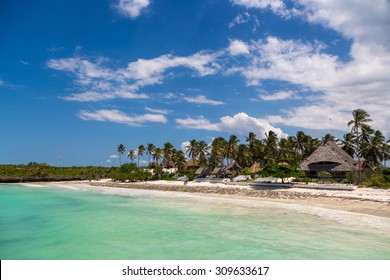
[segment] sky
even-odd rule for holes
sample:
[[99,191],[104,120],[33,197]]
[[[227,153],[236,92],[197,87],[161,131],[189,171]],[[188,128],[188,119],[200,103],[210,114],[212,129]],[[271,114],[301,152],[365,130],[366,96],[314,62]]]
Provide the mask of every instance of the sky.
[[[147,143],[160,147],[167,141],[180,150],[192,139],[203,140],[209,143],[216,137],[238,136],[243,144],[249,132],[254,132],[260,140],[272,129],[281,138],[301,131],[321,139],[327,132],[340,137],[351,129],[346,125],[352,118],[352,111],[361,108],[368,112],[373,120],[372,127],[381,130],[390,139],[390,0],[299,0],[295,1],[273,0],[44,0],[36,1],[14,0],[0,2],[0,164],[18,164],[32,162],[45,162],[56,166],[91,165],[113,166],[118,164],[117,145],[124,144],[127,152]],[[145,155],[140,163],[148,162]]]

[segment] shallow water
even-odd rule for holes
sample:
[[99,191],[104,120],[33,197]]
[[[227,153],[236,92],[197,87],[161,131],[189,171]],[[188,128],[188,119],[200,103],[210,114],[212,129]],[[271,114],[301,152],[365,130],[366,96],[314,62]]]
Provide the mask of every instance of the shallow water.
[[319,208],[249,200],[213,198],[164,192],[107,188],[67,187],[40,187],[33,185],[0,185],[0,259],[181,259],[390,259],[390,219]]

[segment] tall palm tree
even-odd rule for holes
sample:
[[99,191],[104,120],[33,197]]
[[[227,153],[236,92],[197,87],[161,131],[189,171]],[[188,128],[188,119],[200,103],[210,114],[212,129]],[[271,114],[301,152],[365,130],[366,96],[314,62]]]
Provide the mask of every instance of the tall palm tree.
[[348,122],[348,127],[351,126],[351,131],[355,136],[356,145],[355,148],[356,148],[355,153],[357,157],[358,161],[358,166],[359,170],[358,175],[358,183],[362,182],[361,181],[361,166],[360,161],[361,153],[362,149],[361,144],[362,135],[367,135],[372,129],[367,123],[371,122],[370,116],[367,112],[362,109],[357,109],[352,112],[353,118],[353,119]]
[[119,162],[121,167],[121,155],[124,154],[126,148],[125,147],[123,144],[119,144],[117,148],[117,153],[118,151],[120,161]]
[[236,160],[239,165],[244,168],[245,167],[250,167],[252,163],[251,161],[252,155],[252,154],[248,146],[244,144],[240,144],[238,147],[237,157]]
[[228,141],[227,157],[228,161],[230,158],[230,161],[234,160],[236,158],[238,150],[238,144],[240,141],[235,135],[231,135]]
[[133,163],[135,158],[136,158],[136,156],[137,152],[134,150],[130,150],[127,156],[130,160],[131,163]]
[[138,168],[140,165],[140,157],[144,155],[145,149],[144,145],[140,145],[137,150]]
[[192,139],[189,143],[189,144],[185,146],[186,150],[186,151],[191,158],[194,163],[195,158],[199,155],[198,146],[198,141],[194,139]]
[[211,145],[211,149],[210,164],[215,167],[218,166],[223,165],[223,163],[227,153],[227,141],[222,137],[217,137],[212,141]]
[[186,165],[186,157],[183,151],[181,150],[175,150],[173,157],[173,160],[179,171],[184,169]]
[[278,138],[275,132],[274,131],[270,131],[264,135],[266,136],[263,142],[265,144],[266,150],[265,149],[266,153],[267,161],[270,162],[274,162],[277,156],[278,150]]
[[167,143],[164,143],[162,151],[163,155],[163,160],[165,164],[169,164],[172,160],[173,155],[173,151],[174,147],[173,146],[170,142],[165,142]]
[[196,151],[197,154],[199,158],[200,163],[202,166],[206,164],[207,160],[207,156],[209,153],[209,146],[205,141],[201,140],[197,142]]
[[153,155],[155,147],[155,145],[151,143],[148,143],[146,149],[146,154],[150,155],[149,156],[149,167],[151,163],[151,156]]
[[160,160],[163,156],[163,150],[160,148],[155,148],[153,151],[153,161],[154,159],[157,163],[161,163],[159,162]]

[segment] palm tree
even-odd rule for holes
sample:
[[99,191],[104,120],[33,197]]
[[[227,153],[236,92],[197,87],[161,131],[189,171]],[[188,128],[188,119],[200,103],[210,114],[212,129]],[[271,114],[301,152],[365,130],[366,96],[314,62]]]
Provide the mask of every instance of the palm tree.
[[335,141],[335,138],[332,134],[328,133],[322,138],[322,143],[325,143],[329,141]]
[[377,167],[384,160],[386,152],[386,143],[387,145],[385,138],[381,132],[381,131],[377,130],[367,143],[363,141],[362,148],[362,156],[371,167]]
[[210,164],[215,167],[218,166],[223,165],[224,159],[226,157],[227,153],[227,141],[222,137],[217,137],[212,141],[211,145],[211,149]]
[[123,144],[119,144],[117,148],[117,151],[119,155],[120,163],[119,161],[120,165],[121,167],[121,155],[124,154],[126,148],[125,147]]
[[[353,118],[352,120],[348,122],[348,126],[351,126],[351,131],[355,136],[356,145],[355,148],[356,148],[355,153],[358,159],[358,166],[359,170],[358,175],[358,183],[362,182],[361,181],[361,169],[360,160],[362,148],[361,145],[361,140],[363,135],[367,135],[372,130],[370,126],[366,123],[373,121],[369,118],[370,116],[367,112],[362,109],[357,109],[352,112]],[[359,134],[360,131],[360,136]]]
[[250,167],[252,163],[251,161],[252,155],[252,154],[249,147],[248,146],[244,144],[240,144],[238,147],[237,157],[236,160],[238,164],[242,167]]
[[163,160],[165,164],[169,164],[172,160],[173,152],[174,147],[173,146],[170,142],[165,142],[162,150],[163,156]]
[[146,154],[150,155],[149,156],[149,167],[151,163],[151,155],[153,155],[155,147],[155,145],[150,143],[148,143],[147,146],[146,150]]
[[268,162],[274,162],[278,152],[278,138],[275,132],[273,131],[269,131],[269,134],[265,133],[266,138],[262,141],[265,145],[266,150],[265,148],[266,157]]
[[185,145],[186,151],[191,158],[194,163],[194,159],[199,155],[198,146],[198,141],[194,139],[192,139],[186,147]]
[[356,147],[354,146],[356,142],[352,133],[347,133],[343,135],[343,139],[338,139],[338,141],[337,141],[341,146],[342,149],[348,154],[352,157],[354,156]]
[[201,165],[205,165],[207,161],[207,156],[209,153],[209,146],[205,141],[201,140],[197,142],[196,152],[199,157],[199,160]]
[[175,150],[173,157],[173,160],[179,171],[184,169],[184,168],[186,164],[186,157],[183,151],[179,150],[180,151]]
[[138,168],[140,165],[140,157],[144,155],[145,149],[144,145],[140,145],[138,148],[137,152],[138,162]]
[[130,150],[127,156],[130,160],[131,162],[132,164],[133,162],[136,157],[137,152],[134,150]]
[[157,163],[161,163],[159,161],[163,156],[163,150],[160,148],[155,148],[153,151],[153,161],[154,159]]
[[231,135],[228,141],[227,159],[233,160],[236,158],[238,150],[238,144],[240,141],[235,135]]

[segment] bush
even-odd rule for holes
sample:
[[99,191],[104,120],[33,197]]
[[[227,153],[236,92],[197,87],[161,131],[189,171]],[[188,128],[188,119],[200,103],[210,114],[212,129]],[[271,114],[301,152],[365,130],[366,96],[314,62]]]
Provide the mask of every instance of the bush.
[[301,182],[308,184],[310,181],[311,183],[311,179],[307,177],[305,177],[301,179]]

